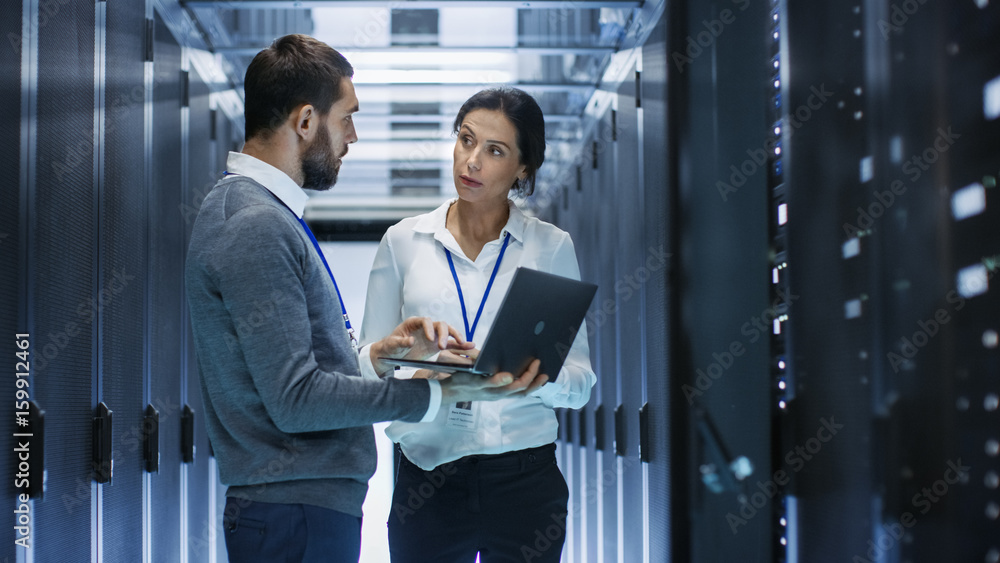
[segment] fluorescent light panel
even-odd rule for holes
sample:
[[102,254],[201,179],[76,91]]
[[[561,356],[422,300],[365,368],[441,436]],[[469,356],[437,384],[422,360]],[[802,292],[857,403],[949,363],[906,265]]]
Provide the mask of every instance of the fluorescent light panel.
[[355,68],[354,84],[466,84],[479,83],[485,87],[491,84],[512,82],[513,72],[502,70],[419,70],[397,69],[377,69]]
[[400,68],[413,67],[420,69],[436,68],[441,69],[454,69],[513,68],[517,62],[517,56],[511,53],[464,51],[453,52],[437,51],[423,51],[417,49],[410,51],[389,50],[383,51],[342,51],[343,56],[355,67],[355,71],[372,68]]

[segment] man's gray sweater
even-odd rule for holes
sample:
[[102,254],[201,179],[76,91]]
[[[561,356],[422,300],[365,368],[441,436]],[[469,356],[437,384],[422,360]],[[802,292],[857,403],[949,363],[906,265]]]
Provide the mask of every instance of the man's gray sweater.
[[223,482],[229,486],[227,495],[256,501],[318,505],[360,517],[368,481],[377,466],[373,422],[389,420],[419,421],[427,411],[430,393],[427,381],[386,379],[382,381],[361,378],[357,356],[351,345],[332,280],[296,216],[262,185],[242,175],[223,178],[204,200],[192,232],[185,274],[187,296],[205,406],[206,426]]

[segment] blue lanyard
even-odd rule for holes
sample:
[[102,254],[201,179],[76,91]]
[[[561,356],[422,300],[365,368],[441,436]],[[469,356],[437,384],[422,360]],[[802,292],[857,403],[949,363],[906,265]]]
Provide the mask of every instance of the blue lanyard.
[[[316,238],[304,219],[295,214],[280,198],[277,198],[296,218],[308,236],[312,243],[314,248],[321,259],[328,273],[336,291],[341,308],[345,324],[347,330],[353,347],[357,349],[358,343],[336,281],[331,269],[328,264]],[[224,170],[223,175],[236,175]]]
[[453,261],[452,255],[447,248],[444,248],[449,264],[457,289],[462,311],[466,334],[466,340],[471,342],[482,313],[490,291],[493,284],[510,239],[510,233],[508,232],[505,237],[504,242],[500,251],[498,257],[475,318],[470,329],[463,293]]
[[351,340],[352,345],[357,350],[358,342],[353,329],[336,281],[334,276],[316,239],[313,233],[303,218],[296,216],[296,217],[310,239],[317,253],[321,259],[334,285],[340,304],[346,328]]

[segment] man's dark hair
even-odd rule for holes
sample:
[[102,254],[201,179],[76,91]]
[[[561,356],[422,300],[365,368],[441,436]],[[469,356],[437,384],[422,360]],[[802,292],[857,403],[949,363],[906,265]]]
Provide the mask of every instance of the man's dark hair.
[[478,109],[485,109],[499,111],[513,124],[517,135],[517,143],[520,154],[520,163],[526,166],[526,175],[523,181],[515,183],[512,188],[517,195],[528,196],[534,192],[536,172],[543,162],[545,153],[545,127],[543,113],[534,98],[520,89],[505,86],[480,91],[467,100],[460,109],[453,125],[453,132],[458,133],[466,115],[471,111]]
[[312,104],[321,115],[326,115],[332,106],[342,95],[340,86],[343,78],[353,76],[354,70],[348,61],[338,52],[324,43],[306,35],[292,34],[276,39],[272,45],[258,53],[247,68],[244,81],[245,93],[245,141],[259,134],[268,135],[286,121],[293,110],[305,104]]

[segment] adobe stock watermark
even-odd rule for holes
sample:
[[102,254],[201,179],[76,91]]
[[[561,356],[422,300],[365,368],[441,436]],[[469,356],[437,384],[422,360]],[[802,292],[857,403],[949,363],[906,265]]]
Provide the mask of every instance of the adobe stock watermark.
[[[894,205],[898,196],[904,195],[908,189],[908,185],[898,178],[891,182],[889,188],[881,191],[877,189],[872,192],[874,200],[865,208],[858,206],[857,210],[858,214],[856,224],[848,223],[843,224],[844,232],[850,237],[857,237],[861,232],[871,228],[886,211]],[[938,128],[936,137],[930,146],[903,163],[901,170],[907,177],[911,184],[917,182],[961,136],[961,134],[953,132],[950,126],[946,129]]]
[[[966,304],[966,300],[957,289],[952,289],[946,294],[945,299],[949,306],[938,308],[928,319],[921,319],[916,322],[917,328],[911,335],[901,337],[897,343],[896,350],[887,352],[886,357],[895,374],[909,366],[911,361],[940,331],[952,319],[950,310],[956,312],[962,310]],[[998,260],[999,256],[994,256],[981,259],[983,267],[982,274],[973,274],[975,279],[965,282],[978,286],[986,286],[1000,268]]]
[[225,333],[223,338],[229,351],[234,352],[240,349],[239,338],[247,338],[251,336],[259,329],[277,317],[282,302],[287,299],[286,293],[275,289],[268,300],[253,300],[252,309],[233,319],[236,335]]
[[563,0],[557,7],[546,10],[550,23],[557,23],[565,20],[576,14],[581,9],[591,7],[587,1],[573,0]]
[[[553,177],[552,182],[556,185],[570,185],[575,183],[576,168],[593,165],[597,158],[616,145],[618,138],[631,131],[621,126],[617,121],[614,128],[598,128],[594,135],[592,142],[588,145],[581,145],[580,150],[575,154],[571,163],[560,170],[559,174]],[[543,207],[556,198],[558,194],[554,194],[537,206]],[[550,190],[554,193],[558,190]]]
[[[905,536],[906,530],[913,527],[917,522],[917,515],[910,511],[902,512],[898,521],[882,522],[882,529],[876,538],[867,540],[868,549],[865,555],[855,555],[851,563],[878,563]],[[951,486],[967,479],[971,467],[963,465],[960,458],[954,461],[948,461],[943,477],[935,481],[928,487],[923,488],[911,498],[911,504],[914,509],[919,509],[919,515],[926,515],[937,502],[949,491]]]
[[[407,497],[405,502],[393,502],[391,508],[391,512],[398,520],[400,524],[404,524],[409,517],[417,513],[447,483],[448,479],[459,471],[455,461],[439,465],[430,471],[423,471],[425,481],[415,486],[411,486],[405,493]],[[475,433],[467,432],[460,438],[456,439],[452,443],[456,451],[467,452],[471,453],[477,451],[481,445]],[[395,501],[395,492],[392,499]]]
[[[159,421],[153,426],[143,420],[129,428],[123,433],[117,436],[115,441],[117,445],[112,448],[113,465],[121,466],[125,453],[134,454],[141,449],[147,436],[158,428],[163,426],[181,410],[181,405],[169,398],[156,397],[150,404],[159,412]],[[77,509],[82,507],[86,510],[90,510],[91,487],[92,481],[76,477],[74,493],[63,493],[60,499],[67,514],[71,514]],[[100,465],[92,462],[92,468],[96,471],[100,469]]]
[[888,20],[883,19],[877,20],[877,25],[881,34],[885,40],[889,39],[891,33],[901,33],[909,20],[928,0],[904,0],[900,3],[893,3],[890,8],[890,15]]
[[645,259],[641,265],[634,269],[632,273],[625,275],[614,282],[613,288],[616,298],[606,298],[600,305],[587,313],[586,318],[588,326],[592,325],[595,329],[600,327],[619,311],[618,297],[623,302],[630,300],[654,274],[664,268],[672,254],[665,251],[665,246],[656,247],[648,246]]
[[784,458],[785,464],[790,468],[790,472],[783,469],[776,470],[767,482],[757,481],[756,486],[759,490],[748,497],[741,495],[741,506],[737,514],[729,511],[726,515],[726,519],[734,536],[738,533],[740,527],[744,526],[779,493],[780,489],[791,481],[791,475],[800,471],[822,450],[823,445],[831,441],[844,426],[835,422],[835,417],[820,418],[820,424],[815,436],[811,437],[802,445],[797,446],[785,454]]
[[[684,52],[674,51],[671,55],[671,59],[674,63],[678,71],[683,73],[686,65],[690,65],[708,49],[712,46],[725,30],[727,25],[730,25],[736,21],[737,12],[729,8],[724,8],[719,12],[718,17],[710,20],[702,20],[703,29],[694,34],[687,37]],[[739,12],[745,11],[750,6],[750,0],[730,0],[736,6]]]
[[[249,477],[249,484],[262,492],[271,483],[284,480],[283,476],[302,454],[301,448],[304,444],[298,437],[292,437],[281,444],[281,450],[267,464],[262,466]],[[219,521],[218,514],[207,517],[203,522],[200,533],[189,533],[187,541],[189,548],[199,553],[207,552],[211,547],[212,543],[218,536]],[[222,510],[221,518],[224,528],[235,525],[243,509],[247,507],[252,502],[246,494],[238,493],[226,499],[233,503],[226,502]]]
[[597,503],[598,494],[603,490],[607,490],[616,484],[619,479],[624,477],[625,473],[639,462],[637,457],[624,457],[622,461],[621,478],[618,472],[606,468],[598,479],[597,475],[589,479],[581,501],[573,503],[567,514],[551,513],[545,524],[534,531],[532,544],[521,545],[520,552],[525,563],[529,563],[542,556],[554,547],[561,547],[563,543],[557,543],[560,537],[565,537],[568,520],[579,516],[585,505]]
[[49,332],[47,341],[40,347],[34,368],[37,374],[45,370],[49,362],[53,361],[86,326],[121,294],[136,277],[127,273],[122,269],[113,269],[111,273],[96,298],[92,297],[79,303],[75,311],[77,318],[66,322],[60,331]]
[[[905,367],[932,338],[937,335],[941,328],[950,322],[951,318],[948,308],[943,307],[936,310],[934,314],[927,319],[917,320],[917,330],[909,337],[905,336],[901,337],[897,344],[898,353],[894,351],[887,352],[886,357],[890,363],[894,373],[899,373],[901,367]],[[958,294],[956,290],[951,290],[946,297],[947,302],[953,306],[954,311],[960,311],[965,305],[965,299]]]
[[257,469],[247,478],[248,486],[263,491],[270,483],[285,480],[278,477],[283,476],[302,454],[301,448],[305,444],[300,438],[294,436],[283,441],[281,451],[264,466]]
[[[284,440],[281,445],[281,449],[276,456],[270,459],[267,464],[259,467],[247,478],[247,485],[242,487],[255,489],[256,494],[262,493],[270,484],[286,480],[285,474],[302,455],[301,449],[305,444],[300,438],[293,436]],[[236,491],[235,493],[227,496],[227,500],[233,500],[232,504],[227,503],[223,515],[224,521],[237,521],[242,510],[252,503],[249,491]]]
[[362,25],[357,27],[354,35],[352,39],[352,46],[356,48],[370,46],[376,37],[383,35],[391,23],[391,15],[392,11],[403,6],[406,2],[398,2],[390,2],[384,7],[373,9],[370,13],[370,18]]
[[[29,30],[29,34],[36,35],[40,29],[46,27],[48,23],[60,13],[61,7],[70,4],[71,0],[41,0],[38,4],[38,21],[28,21],[28,16],[23,14],[22,18],[23,24],[27,23]],[[16,54],[20,55],[23,47],[23,39],[22,35],[18,33],[8,32],[7,38],[12,48]]]
[[[145,84],[137,84],[127,92],[119,93],[107,101],[104,120],[104,140],[112,138],[118,131],[124,122],[124,117],[131,112],[142,113],[147,90]],[[67,174],[71,174],[84,162],[92,162],[97,143],[94,129],[86,130],[84,137],[68,146],[61,161],[55,161],[51,163],[51,169],[57,181],[62,182]],[[165,78],[154,76],[153,90],[164,83]]]
[[[713,352],[712,356],[713,360],[703,369],[697,368],[693,386],[687,383],[682,385],[681,389],[690,405],[694,405],[695,398],[701,396],[711,388],[718,379],[735,364],[736,360],[746,352],[747,348],[742,339],[734,339],[722,353]],[[771,307],[765,308],[760,315],[756,315],[741,325],[740,333],[747,337],[747,344],[753,344],[759,341],[771,328],[771,324],[785,306],[790,307],[800,296],[785,291],[779,288],[777,291],[778,297],[772,302]]]
[[186,225],[190,227],[196,218],[205,199],[218,182],[218,179],[213,177],[208,180],[200,189],[196,188],[192,190],[192,198],[190,203],[184,202],[178,204],[178,210],[181,214]]
[[416,488],[410,487],[407,491],[408,496],[405,503],[393,503],[392,512],[400,524],[404,524],[407,518],[421,509],[427,501],[431,498],[444,486],[448,478],[456,474],[458,470],[453,463],[445,463],[428,472],[424,471],[425,482],[419,484]]
[[[414,146],[407,154],[404,162],[393,166],[393,171],[403,178],[410,178],[418,169],[424,169],[419,164],[427,161],[438,154],[437,143],[447,139],[445,137],[437,140],[425,140]],[[455,136],[453,132],[449,137],[454,140]]]
[[[728,201],[730,194],[736,193],[745,183],[752,176],[765,166],[770,155],[774,154],[781,137],[769,135],[763,146],[746,150],[748,158],[738,165],[732,164],[729,168],[729,183],[720,180],[716,182],[716,187],[724,202]],[[782,135],[786,138],[790,138],[801,126],[812,118],[814,113],[824,107],[835,92],[825,90],[825,82],[818,87],[811,85],[809,95],[805,103],[783,117]]]
[[[535,529],[534,540],[533,545],[522,545],[520,551],[522,557],[525,563],[530,563],[537,558],[541,557],[548,551],[557,545],[561,548],[565,540],[567,525],[568,513],[551,513],[549,516],[550,523],[542,529]],[[564,539],[560,543],[560,538]]]

